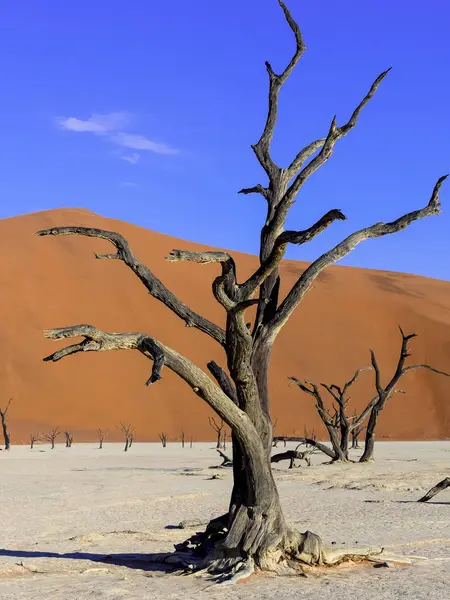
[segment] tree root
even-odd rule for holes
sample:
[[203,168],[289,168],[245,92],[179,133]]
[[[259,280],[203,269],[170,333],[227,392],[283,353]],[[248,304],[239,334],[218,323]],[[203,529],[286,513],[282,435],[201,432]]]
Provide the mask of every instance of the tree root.
[[369,563],[389,565],[409,565],[418,561],[417,557],[391,554],[382,548],[350,548],[342,549],[325,547],[320,537],[308,531],[304,533],[289,530],[282,542],[271,545],[266,542],[253,554],[243,551],[242,546],[228,549],[226,544],[228,515],[223,515],[209,523],[204,532],[197,533],[181,544],[175,545],[175,553],[164,553],[145,556],[128,555],[123,557],[124,561],[155,563],[164,564],[177,570],[180,575],[195,577],[202,577],[215,584],[230,585],[249,577],[257,570],[269,572],[284,576],[300,575],[317,567],[335,567],[344,563]]

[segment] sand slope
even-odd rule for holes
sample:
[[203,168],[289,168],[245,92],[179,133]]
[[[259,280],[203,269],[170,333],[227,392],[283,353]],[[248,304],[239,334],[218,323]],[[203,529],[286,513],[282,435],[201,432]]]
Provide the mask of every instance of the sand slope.
[[[44,431],[54,426],[72,428],[78,441],[93,439],[96,427],[112,427],[111,439],[120,439],[114,427],[120,420],[135,423],[137,440],[157,440],[159,431],[167,431],[172,440],[184,430],[188,439],[211,439],[213,435],[208,424],[209,409],[166,369],[163,381],[147,390],[144,385],[152,365],[138,353],[79,354],[53,365],[40,360],[58,347],[42,337],[42,329],[87,322],[110,331],[142,330],[183,352],[202,367],[211,358],[223,363],[222,351],[202,333],[189,329],[158,302],[151,298],[136,277],[119,261],[96,261],[92,252],[110,252],[108,243],[79,237],[39,238],[32,234],[40,229],[61,225],[91,226],[120,231],[128,238],[136,255],[193,309],[221,324],[224,313],[209,291],[218,267],[166,262],[164,258],[172,248],[198,249],[207,247],[181,241],[122,222],[103,218],[83,209],[62,209],[0,220],[0,302],[2,318],[0,325],[0,375],[3,403],[13,396],[10,419],[14,443],[26,442],[30,429]],[[288,384],[288,374],[320,381],[343,383],[357,367],[368,364],[370,346],[376,351],[383,372],[388,376],[396,362],[400,343],[397,324],[420,335],[413,343],[414,362],[428,362],[438,368],[450,370],[450,283],[403,274],[333,266],[322,275],[277,341],[272,364],[271,382],[273,415],[278,418],[278,434],[302,434],[305,423],[322,432],[310,399]],[[423,371],[407,375],[401,385],[409,394],[395,396],[381,418],[378,438],[403,439],[432,439],[450,437],[450,380]],[[373,375],[366,373],[352,395],[358,407],[372,395]],[[282,265],[283,290],[293,283],[306,264],[288,260]],[[254,257],[235,253],[241,280],[257,262]]]

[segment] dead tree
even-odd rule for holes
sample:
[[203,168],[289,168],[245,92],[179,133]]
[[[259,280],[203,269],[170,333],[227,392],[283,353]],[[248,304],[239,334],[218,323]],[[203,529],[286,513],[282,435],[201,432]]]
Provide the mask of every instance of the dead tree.
[[[349,399],[348,392],[353,384],[356,382],[361,372],[369,369],[372,367],[364,367],[357,370],[351,379],[345,383],[343,387],[333,384],[330,385],[322,383],[319,385],[331,396],[333,407],[331,410],[325,406],[319,386],[311,381],[302,381],[293,376],[287,377],[305,393],[313,397],[315,402],[315,408],[327,431],[332,448],[332,456],[327,450],[326,454],[332,457],[332,461],[348,461],[348,457],[349,437],[351,433],[361,426],[362,420],[359,418],[348,417],[347,412],[347,407]],[[324,451],[324,447],[321,443],[319,446],[314,437],[309,445]],[[304,439],[308,439],[307,434]]]
[[165,448],[167,444],[167,434],[163,432],[158,434],[161,441],[163,448]]
[[419,499],[418,502],[426,502],[442,491],[448,487],[450,487],[450,477],[446,477],[445,479],[440,482],[435,486],[428,491],[427,494]]
[[[416,333],[405,335],[400,326],[399,328],[402,340],[399,359],[394,373],[387,385],[383,386],[381,382],[381,375],[378,363],[373,350],[370,351],[371,355],[371,360],[375,375],[375,381],[376,395],[367,406],[364,412],[370,413],[366,429],[364,451],[359,462],[367,462],[373,460],[374,447],[375,441],[375,432],[379,415],[385,406],[388,400],[396,393],[406,393],[402,390],[395,387],[402,377],[409,372],[422,368],[444,376],[450,375],[426,364],[418,364],[405,366],[405,362],[410,354],[408,347],[409,341],[418,335]],[[360,419],[355,423],[360,424]]]
[[[101,239],[99,259],[113,259],[132,270],[155,299],[161,302],[187,325],[211,337],[223,350],[228,372],[212,360],[207,366],[217,383],[189,359],[147,333],[115,333],[102,331],[91,325],[77,325],[44,331],[48,339],[74,339],[71,345],[55,352],[44,360],[56,361],[78,352],[90,351],[137,350],[154,362],[147,386],[159,381],[164,366],[180,377],[231,429],[233,444],[233,472],[234,484],[228,513],[210,523],[204,534],[191,539],[189,548],[208,555],[209,573],[221,570],[224,577],[239,565],[251,572],[253,564],[264,569],[283,570],[288,558],[314,563],[335,561],[343,552],[324,550],[320,538],[311,533],[293,534],[286,524],[271,468],[270,451],[272,444],[268,376],[272,347],[278,335],[320,274],[326,267],[345,257],[361,242],[401,231],[414,221],[440,213],[439,192],[445,177],[438,179],[427,205],[388,222],[379,222],[348,235],[341,242],[312,262],[298,278],[284,298],[280,298],[280,263],[289,244],[305,244],[325,229],[346,218],[340,209],[329,210],[317,222],[303,230],[285,230],[286,218],[305,182],[329,160],[337,143],[354,129],[363,110],[374,96],[388,71],[379,74],[346,123],[339,125],[335,116],[321,136],[301,149],[288,165],[279,166],[272,157],[271,146],[277,120],[279,92],[304,53],[305,47],[300,29],[283,2],[279,0],[286,22],[294,34],[295,52],[285,68],[277,73],[267,61],[269,96],[267,117],[261,137],[252,148],[267,178],[267,182],[242,189],[241,194],[259,194],[268,207],[260,235],[259,266],[247,279],[239,279],[234,259],[229,252],[201,252],[174,250],[167,256],[170,261],[190,261],[198,264],[215,263],[221,271],[212,286],[213,295],[225,313],[224,328],[192,310],[172,293],[134,254],[128,241],[118,233],[99,229],[74,226],[53,227],[37,232],[39,236],[55,237],[69,235],[85,236]],[[249,327],[246,309],[256,306],[256,314]],[[114,252],[105,254],[103,248],[106,241],[113,245]]]
[[66,448],[70,448],[72,446],[73,440],[73,436],[69,431],[65,431],[65,444]]
[[50,444],[51,442],[51,449],[55,449],[55,442],[57,437],[59,436],[60,432],[58,427],[55,427],[51,432],[44,434],[44,440],[49,442]]
[[194,447],[193,446],[193,439],[191,436],[190,441],[190,448]]
[[181,445],[183,449],[185,446],[185,434],[183,430],[181,433]]
[[216,432],[217,438],[216,448],[221,448],[222,444],[222,431],[224,430],[225,424],[224,420],[222,419],[218,423],[214,417],[209,417],[209,423],[212,429]]
[[97,428],[96,432],[98,437],[99,443],[99,449],[102,449],[104,440],[106,439],[109,433],[110,429],[104,430]]
[[[366,428],[366,426],[361,426],[353,428],[351,431],[351,437],[352,441],[351,446],[352,449],[359,449],[359,443],[358,439],[361,434]],[[352,421],[354,421],[358,420],[359,416],[357,412],[356,410],[352,416]]]
[[33,449],[36,442],[40,441],[40,434],[38,433],[31,433],[30,436],[30,449]]
[[0,417],[2,426],[3,436],[4,440],[5,450],[9,451],[11,444],[11,440],[6,417],[12,401],[10,398],[4,409],[0,408]]
[[130,448],[132,444],[135,427],[130,424],[126,426],[122,421],[119,426],[116,426],[119,430],[123,432],[125,437],[125,444],[124,451],[126,452]]
[[286,460],[290,460],[289,469],[292,469],[296,467],[295,460],[303,460],[306,462],[307,466],[311,466],[311,461],[309,455],[313,453],[314,449],[307,450],[303,452],[297,449],[303,444],[299,444],[294,450],[289,450],[276,454],[271,457],[271,463],[277,463]]

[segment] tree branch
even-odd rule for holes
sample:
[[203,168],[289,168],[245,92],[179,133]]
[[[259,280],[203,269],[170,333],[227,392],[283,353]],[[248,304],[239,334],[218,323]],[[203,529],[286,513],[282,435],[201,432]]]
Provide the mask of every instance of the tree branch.
[[326,445],[312,438],[305,437],[289,436],[276,436],[273,438],[273,442],[276,443],[280,441],[286,441],[298,442],[309,445],[313,446],[321,451],[328,456],[333,459],[335,458],[335,454],[333,450],[329,449]]
[[222,390],[228,397],[232,399],[235,404],[238,403],[236,390],[232,382],[226,372],[214,361],[210,361],[207,365],[208,369],[214,377]]
[[267,174],[271,181],[276,178],[280,170],[273,160],[270,155],[270,147],[273,136],[277,118],[278,108],[278,98],[280,89],[292,72],[306,48],[302,36],[299,26],[295,22],[283,2],[279,0],[279,3],[282,9],[287,22],[294,34],[296,45],[295,53],[287,66],[281,74],[276,74],[273,70],[269,62],[266,62],[266,66],[269,76],[269,89],[268,112],[263,132],[258,142],[252,148],[259,162]]
[[104,332],[90,325],[77,325],[69,327],[45,330],[44,334],[47,338],[56,340],[81,337],[85,338],[81,343],[74,345],[78,348],[73,351],[74,346],[60,350],[43,360],[48,361],[57,361],[74,352],[85,351],[104,351],[136,349],[148,358],[160,363],[153,367],[152,377],[147,384],[152,383],[151,379],[158,380],[162,366],[160,356],[164,356],[164,364],[188,384],[194,392],[208,404],[233,430],[237,435],[241,442],[250,444],[261,443],[258,433],[248,417],[202,370],[189,360],[171,348],[145,334],[132,332],[120,333]]
[[[380,74],[373,83],[369,91],[354,111],[346,124],[340,127],[336,127],[336,117],[333,118],[328,134],[324,141],[319,154],[308,163],[298,174],[288,190],[282,203],[290,206],[304,182],[330,158],[333,152],[336,142],[346,135],[356,124],[359,116],[363,108],[373,97],[382,81],[390,70],[390,68]],[[290,180],[294,176],[303,163],[305,159],[312,155],[320,146],[321,140],[317,140],[300,152],[291,164],[287,171]]]
[[409,226],[413,221],[440,213],[439,191],[443,182],[449,176],[445,175],[438,180],[433,190],[431,198],[427,205],[423,208],[406,214],[392,222],[386,223],[381,222],[353,233],[329,251],[325,253],[310,265],[299,278],[278,309],[269,325],[270,335],[275,336],[285,323],[310,288],[313,282],[325,267],[343,258],[348,254],[360,243],[365,240],[395,233]]
[[269,256],[249,279],[239,286],[239,298],[244,299],[249,298],[257,289],[278,266],[284,255],[288,244],[293,244],[300,245],[308,242],[334,222],[336,220],[346,220],[345,215],[338,209],[333,209],[327,213],[313,225],[306,230],[300,231],[285,231],[279,235],[275,242],[273,249]]
[[100,229],[79,227],[56,227],[50,229],[38,231],[36,235],[40,236],[55,235],[79,235],[98,238],[107,240],[117,248],[117,254],[101,254],[96,256],[103,259],[112,257],[122,260],[139,278],[153,297],[160,301],[185,322],[186,326],[198,328],[224,346],[225,342],[225,333],[223,329],[190,309],[169,290],[164,285],[152,272],[149,268],[139,262],[133,253],[127,240],[120,234]]

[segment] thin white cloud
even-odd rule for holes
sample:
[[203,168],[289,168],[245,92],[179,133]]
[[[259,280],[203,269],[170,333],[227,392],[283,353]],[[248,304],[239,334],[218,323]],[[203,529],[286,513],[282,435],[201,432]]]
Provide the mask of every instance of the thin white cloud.
[[105,134],[120,130],[128,124],[129,120],[129,114],[122,112],[114,112],[116,113],[102,114],[94,114],[89,118],[84,120],[73,117],[58,117],[57,121],[62,129],[75,132],[87,132],[101,134]]
[[119,184],[123,187],[137,187],[137,184],[133,182],[125,181],[123,182],[122,182]]
[[138,150],[146,150],[161,154],[177,154],[179,151],[165,144],[153,142],[144,136],[136,134],[130,134],[123,132],[119,132],[112,137],[112,140],[116,142],[116,143],[125,147]]
[[[143,135],[130,133],[123,131],[130,119],[130,115],[125,112],[115,112],[106,114],[94,114],[90,117],[86,119],[81,119],[74,117],[57,117],[56,120],[61,129],[68,131],[80,133],[90,133],[106,137],[110,141],[116,145],[131,149],[152,152],[165,155],[174,155],[180,151],[166,144],[153,141]],[[132,153],[134,154],[121,156],[122,159],[135,165],[141,156],[137,153]]]
[[140,157],[140,154],[136,153],[134,153],[130,155],[121,155],[120,158],[125,161],[130,163],[131,164],[135,164],[139,161]]

